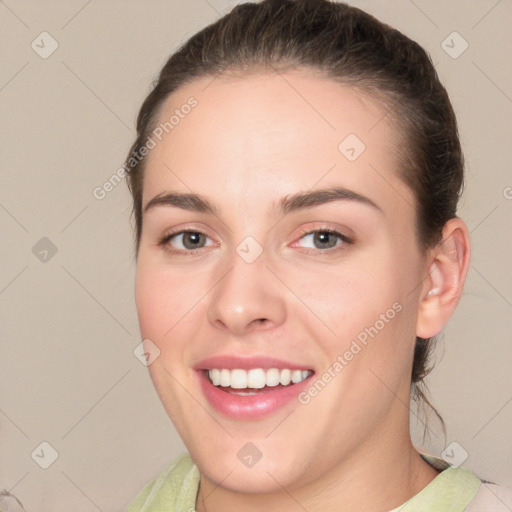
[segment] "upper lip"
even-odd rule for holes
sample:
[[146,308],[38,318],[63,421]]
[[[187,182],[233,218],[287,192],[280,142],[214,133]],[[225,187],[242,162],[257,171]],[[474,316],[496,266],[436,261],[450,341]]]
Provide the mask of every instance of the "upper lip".
[[248,370],[258,368],[268,369],[272,368],[298,370],[311,370],[312,368],[304,365],[295,363],[278,358],[266,356],[258,356],[242,357],[235,355],[217,355],[209,357],[198,362],[194,367],[196,370],[223,369],[243,369]]

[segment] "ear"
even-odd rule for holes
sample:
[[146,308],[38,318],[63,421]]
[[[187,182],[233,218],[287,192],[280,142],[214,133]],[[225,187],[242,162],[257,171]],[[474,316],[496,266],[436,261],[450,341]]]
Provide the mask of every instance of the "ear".
[[423,338],[429,338],[438,334],[447,322],[457,305],[462,293],[470,262],[470,243],[468,231],[464,222],[458,218],[448,220],[442,231],[443,240],[439,245],[429,251],[427,258],[427,276],[422,285],[419,300],[419,305],[416,329],[416,336]]

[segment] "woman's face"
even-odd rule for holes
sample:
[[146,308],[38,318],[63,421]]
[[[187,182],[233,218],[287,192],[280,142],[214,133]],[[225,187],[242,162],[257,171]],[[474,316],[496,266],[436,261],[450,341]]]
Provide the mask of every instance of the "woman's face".
[[[359,458],[369,465],[380,450],[398,448],[408,436],[410,376],[417,325],[418,301],[424,290],[424,263],[416,242],[414,224],[415,199],[412,192],[397,176],[396,146],[400,143],[381,105],[347,86],[294,71],[281,74],[256,74],[242,78],[203,78],[181,88],[168,98],[159,120],[163,123],[175,116],[149,153],[143,184],[143,223],[136,277],[136,300],[141,331],[149,352],[159,356],[149,366],[151,377],[164,406],[202,473],[225,487],[242,492],[264,492],[303,485]],[[193,108],[182,108],[192,96],[197,102]],[[206,375],[213,369],[212,377],[224,385],[215,386]]]

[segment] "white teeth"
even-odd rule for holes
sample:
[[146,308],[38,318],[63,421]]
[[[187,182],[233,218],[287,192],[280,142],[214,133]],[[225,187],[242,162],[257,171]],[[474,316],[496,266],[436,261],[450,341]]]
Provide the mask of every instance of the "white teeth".
[[293,384],[300,382],[302,379],[302,374],[301,370],[293,370],[291,374],[291,380]]
[[311,370],[296,370],[272,368],[267,370],[260,368],[252,369],[247,371],[242,369],[214,369],[208,371],[209,378],[215,386],[228,387],[235,389],[245,389],[247,388],[260,389],[266,386],[273,387],[280,385],[286,386],[291,383],[295,384],[304,380],[313,373]]
[[230,391],[231,394],[235,394],[241,396],[251,396],[259,394],[257,392],[249,391],[242,391],[238,390],[240,391]]
[[230,386],[231,378],[231,374],[230,370],[225,369],[221,369],[223,370],[220,370],[220,380],[219,384],[224,387],[228,387]]
[[287,369],[282,369],[280,375],[280,382],[282,385],[286,385],[290,384],[291,380],[291,370]]
[[213,384],[216,386],[220,385],[221,379],[220,377],[221,373],[219,369],[211,369],[209,373],[210,378]]
[[277,386],[280,382],[280,373],[279,369],[275,368],[272,368],[266,371],[266,385],[270,387]]
[[231,371],[230,378],[230,387],[237,389],[243,389],[247,388],[247,372],[243,370],[239,369],[235,369]]
[[[245,387],[260,389],[264,387],[266,383],[266,375],[264,369],[252,369],[247,372],[243,372],[247,374],[247,386]],[[239,370],[242,371],[244,370]]]

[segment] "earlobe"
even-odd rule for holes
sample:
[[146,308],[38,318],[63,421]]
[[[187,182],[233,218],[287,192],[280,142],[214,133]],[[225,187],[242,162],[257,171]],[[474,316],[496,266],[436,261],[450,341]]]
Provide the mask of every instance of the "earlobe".
[[462,294],[464,284],[469,266],[470,254],[470,248],[469,237],[466,225],[461,219],[455,218],[447,222],[443,230],[443,242],[430,251],[428,259],[429,263],[425,280],[418,298],[419,302],[416,335],[422,338],[429,338],[437,335],[441,331],[453,312]]

